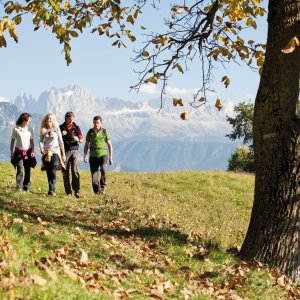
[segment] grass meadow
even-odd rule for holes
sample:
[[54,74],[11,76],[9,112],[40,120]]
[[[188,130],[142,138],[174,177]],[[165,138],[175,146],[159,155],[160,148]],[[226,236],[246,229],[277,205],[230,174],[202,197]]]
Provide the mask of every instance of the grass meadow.
[[58,174],[57,197],[48,197],[46,174],[37,168],[32,171],[32,185],[30,193],[18,192],[15,187],[15,171],[9,163],[0,163],[0,299],[202,299],[296,299],[300,297],[299,290],[290,283],[289,279],[262,265],[255,262],[243,261],[236,255],[245,235],[249,221],[253,199],[254,175],[228,173],[219,171],[203,172],[190,171],[163,173],[109,173],[106,196],[92,194],[90,172],[81,172],[81,198],[69,197],[65,196],[62,181],[62,174]]

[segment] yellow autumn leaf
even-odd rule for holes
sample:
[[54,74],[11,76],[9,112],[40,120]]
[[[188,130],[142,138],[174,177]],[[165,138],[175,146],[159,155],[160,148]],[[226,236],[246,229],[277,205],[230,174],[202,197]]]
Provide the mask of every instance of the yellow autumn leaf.
[[161,43],[161,39],[156,39],[158,40],[153,40],[152,43],[155,44],[160,44]]
[[157,84],[157,78],[153,77],[152,77],[148,79],[150,80],[149,81],[154,84]]
[[4,30],[3,23],[0,19],[0,36],[2,36]]
[[169,42],[169,38],[167,37],[163,38],[160,38],[152,41],[152,43],[156,45],[160,44],[164,45],[168,43]]
[[223,82],[226,88],[230,85],[230,79],[226,76],[224,76],[221,81],[222,82]]
[[140,11],[141,10],[137,9],[134,14],[134,18],[137,19],[140,13]]
[[129,15],[126,20],[128,22],[132,24],[133,26],[134,24],[134,20],[132,16],[133,15]]
[[162,39],[162,44],[164,45],[168,43],[169,42],[169,38],[167,37],[166,37]]
[[70,2],[68,1],[67,0],[64,4],[64,8],[68,9],[69,7],[70,9]]
[[179,98],[173,98],[173,105],[175,106],[180,105],[178,106],[183,106],[183,102],[181,98],[177,99]]
[[178,64],[177,63],[177,68],[179,71],[180,72],[183,74],[184,72],[182,67]]
[[188,120],[189,118],[189,113],[187,112],[185,112],[180,115],[180,116],[182,120]]
[[300,42],[298,36],[296,36],[292,38],[286,46],[282,49],[281,50],[283,53],[288,54],[293,52],[296,48],[297,47],[300,45]]
[[219,111],[223,108],[222,107],[220,99],[217,99],[215,105],[215,106]]
[[149,83],[150,82],[154,84],[157,84],[157,78],[153,77],[151,77],[149,78],[145,80],[144,79],[144,83]]
[[144,51],[142,54],[143,57],[149,57],[149,52],[148,51]]

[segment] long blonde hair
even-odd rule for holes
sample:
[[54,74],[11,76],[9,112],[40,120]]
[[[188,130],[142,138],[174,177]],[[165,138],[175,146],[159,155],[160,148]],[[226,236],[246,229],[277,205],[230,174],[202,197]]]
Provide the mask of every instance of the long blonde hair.
[[58,123],[54,114],[50,113],[49,113],[45,115],[42,120],[40,126],[40,128],[39,133],[41,138],[45,133],[46,133],[48,129],[47,130],[47,126],[46,122],[48,118],[49,117],[51,116],[53,120],[52,124],[52,128],[50,129],[57,128],[59,127]]

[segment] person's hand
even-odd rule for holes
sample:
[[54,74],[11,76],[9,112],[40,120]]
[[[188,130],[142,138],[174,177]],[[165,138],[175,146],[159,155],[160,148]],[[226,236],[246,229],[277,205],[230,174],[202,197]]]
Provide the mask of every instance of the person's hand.
[[45,155],[45,151],[43,150],[41,150],[41,155],[44,156]]
[[11,160],[14,156],[14,153],[13,152],[10,154]]
[[109,160],[109,165],[112,165],[113,163],[113,159],[111,157]]
[[84,162],[87,163],[88,162],[88,158],[87,155],[84,155]]
[[31,152],[31,157],[34,157],[35,156],[34,152]]
[[78,142],[79,140],[78,136],[74,136],[74,138],[73,136],[74,140]]
[[66,157],[64,153],[62,155],[62,161],[65,162],[66,162]]

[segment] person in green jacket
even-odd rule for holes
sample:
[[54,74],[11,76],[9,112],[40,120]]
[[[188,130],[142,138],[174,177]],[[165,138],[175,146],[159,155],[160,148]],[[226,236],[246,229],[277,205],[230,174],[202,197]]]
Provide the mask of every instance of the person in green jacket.
[[[113,150],[112,145],[110,139],[110,135],[102,126],[102,118],[99,116],[95,116],[93,119],[93,127],[87,132],[85,145],[84,148],[84,160],[87,164],[89,161],[92,178],[92,184],[93,190],[95,194],[101,193],[102,194],[106,194],[106,166],[108,161],[111,166],[113,162]],[[99,167],[101,175],[99,182]],[[89,160],[87,154],[89,149]]]

